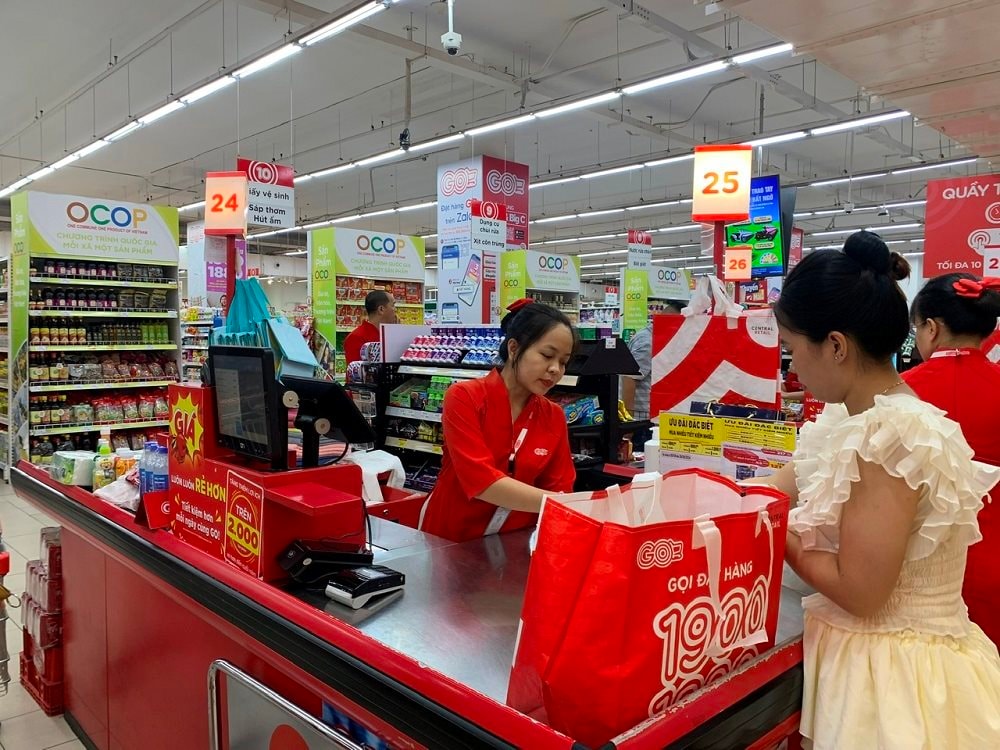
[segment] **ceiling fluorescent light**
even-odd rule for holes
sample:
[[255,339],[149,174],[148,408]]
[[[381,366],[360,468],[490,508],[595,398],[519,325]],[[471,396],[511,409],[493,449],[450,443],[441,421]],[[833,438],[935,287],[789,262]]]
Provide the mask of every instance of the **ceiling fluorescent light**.
[[388,209],[378,210],[364,213],[360,214],[360,218],[369,218],[395,213],[397,209],[395,208],[390,208]]
[[268,68],[302,51],[303,47],[293,43],[285,45],[270,53],[246,65],[233,73],[234,78],[243,79]]
[[892,224],[866,227],[865,230],[870,232],[881,233],[889,231],[898,231],[918,228],[924,226],[919,223],[905,223],[903,224]]
[[141,127],[141,124],[137,121],[132,121],[109,135],[104,140],[111,142],[115,142],[126,136],[135,130]]
[[542,182],[533,183],[529,184],[529,191],[538,188],[542,188],[581,180],[582,176],[574,176],[572,177],[568,177],[555,179]]
[[890,170],[890,174],[895,175],[899,175],[930,170],[948,168],[961,165],[973,163],[978,161],[978,157],[971,158],[954,161],[944,162],[913,167]]
[[668,201],[655,203],[639,204],[631,206],[626,206],[624,210],[629,211],[636,211],[648,209],[660,208],[682,204],[680,200]]
[[280,230],[275,230],[248,235],[250,239],[255,239],[267,237],[276,235],[281,233],[287,230],[283,229],[278,229]]
[[408,150],[411,152],[418,152],[461,140],[465,137],[465,133],[458,133],[411,145]]
[[428,201],[421,203],[400,207],[396,210],[399,212],[406,212],[426,208],[432,207],[437,205],[437,201]]
[[101,139],[86,146],[75,152],[77,157],[81,158],[85,157],[109,145],[108,141]]
[[715,268],[713,264],[708,264],[709,265],[686,266],[683,270],[702,270]]
[[865,127],[883,122],[910,116],[910,112],[903,110],[899,110],[872,116],[856,119],[821,127],[810,129],[809,134],[813,136],[819,136],[843,131],[852,129]]
[[782,43],[763,48],[753,51],[732,57],[732,62],[737,65],[744,65],[758,60],[777,55],[787,53],[791,53],[794,49],[793,45],[789,43]]
[[359,212],[358,214],[356,214],[339,217],[331,221],[331,223],[350,222],[362,218],[362,216]]
[[753,140],[745,142],[745,143],[754,147],[759,147],[806,138],[809,134],[805,131],[797,131]]
[[924,252],[915,252],[911,253],[902,253],[903,257],[907,258],[911,258],[920,257],[924,256]]
[[325,220],[316,222],[301,226],[301,229],[305,231],[328,225],[333,223],[333,220]]
[[71,153],[51,165],[53,170],[57,170],[79,159],[80,158],[77,153]]
[[593,172],[582,175],[582,179],[590,179],[615,174],[628,172],[643,168],[644,164],[632,164]]
[[305,255],[309,252],[307,249],[304,249],[285,253],[286,256],[298,256]]
[[438,236],[438,234],[436,233],[428,233],[430,234],[419,235],[419,237],[423,239],[434,238]]
[[404,149],[398,148],[360,160],[356,162],[357,166],[362,167],[388,160],[389,160],[406,153]]
[[189,105],[227,87],[236,81],[234,77],[225,75],[206,84],[188,94],[184,95],[180,99],[183,103]]
[[31,174],[27,175],[27,179],[31,181],[37,180],[49,175],[56,170],[51,166],[47,166],[42,168]]
[[693,160],[694,158],[694,154],[690,153],[647,162],[643,163],[645,167],[653,167]]
[[467,130],[465,134],[469,136],[475,136],[516,126],[535,119],[535,115],[530,113],[525,115],[510,118],[478,127]]
[[611,91],[591,96],[583,99],[557,106],[537,112],[536,116],[540,118],[546,118],[563,114],[569,112],[590,107],[619,98],[622,94],[618,91]]
[[302,175],[298,175],[293,178],[293,184],[299,184],[306,181],[313,179],[314,175],[312,174],[304,174]]
[[800,218],[805,218],[813,215],[813,212],[809,211],[804,212],[797,212],[793,214],[793,218],[797,219]]
[[353,162],[345,164],[311,173],[311,176],[315,178],[324,177],[350,170],[358,166]]
[[615,255],[626,254],[629,250],[622,250],[617,250],[593,253],[580,254],[576,257],[582,258],[605,257]]
[[632,95],[693,78],[721,71],[729,67],[728,61],[716,61],[637,83],[623,88],[623,94]]
[[595,210],[584,212],[577,213],[577,218],[584,218],[622,213],[626,210],[623,208],[617,208],[613,209]]
[[851,182],[857,182],[884,177],[888,175],[887,171],[878,173],[861,175],[825,180],[817,181],[809,184],[808,187],[820,187]]
[[848,235],[861,230],[858,226],[854,228],[838,230],[829,230],[809,233],[809,236],[821,237],[822,236],[831,236]]
[[883,207],[890,208],[898,208],[922,206],[926,205],[926,200],[912,200],[914,201],[891,202],[885,203]]
[[661,233],[680,231],[699,229],[701,225],[699,224],[690,224],[686,225],[683,225],[664,227],[654,231]]
[[566,238],[562,239],[557,239],[544,241],[537,243],[533,243],[531,244],[548,245],[563,244],[580,242],[582,238]]
[[379,1],[373,1],[337,19],[307,35],[301,40],[304,45],[309,46],[329,38],[366,19],[384,10],[385,6]]
[[679,257],[674,257],[660,258],[654,259],[650,262],[655,263],[682,262],[685,261],[698,260],[702,256],[683,256]]
[[143,116],[139,117],[138,122],[142,125],[148,125],[186,106],[182,101],[175,100]]
[[184,212],[200,208],[205,205],[205,200],[194,202],[180,207],[178,210],[180,212]]
[[31,182],[29,178],[25,177],[18,180],[2,190],[0,190],[0,198],[5,197],[17,191],[17,190]]
[[625,262],[617,262],[613,263],[595,264],[581,266],[581,270],[588,270],[604,268],[610,268],[623,267],[627,265]]
[[530,222],[532,224],[542,224],[574,219],[577,217],[577,214],[567,214],[558,216],[548,217],[537,219]]

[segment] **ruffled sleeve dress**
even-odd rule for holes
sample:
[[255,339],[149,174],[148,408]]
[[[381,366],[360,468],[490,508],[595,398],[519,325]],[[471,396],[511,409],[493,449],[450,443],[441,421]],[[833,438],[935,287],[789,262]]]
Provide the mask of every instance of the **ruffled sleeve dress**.
[[804,549],[838,551],[841,513],[859,476],[858,460],[877,464],[919,492],[918,510],[897,585],[881,612],[869,618],[856,618],[819,593],[805,598],[804,664],[805,676],[801,730],[817,750],[963,750],[967,748],[1000,748],[1000,659],[996,647],[970,619],[961,595],[968,547],[981,539],[976,518],[987,492],[1000,480],[1000,469],[975,462],[958,424],[947,418],[944,412],[909,395],[877,396],[873,408],[852,417],[841,403],[828,405],[816,422],[804,427],[793,459],[800,504],[789,515],[789,528],[800,536]]

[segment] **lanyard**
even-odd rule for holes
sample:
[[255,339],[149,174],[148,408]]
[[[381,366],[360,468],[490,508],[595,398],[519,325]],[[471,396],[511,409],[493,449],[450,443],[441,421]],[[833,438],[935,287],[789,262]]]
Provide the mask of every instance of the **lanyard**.
[[972,350],[966,349],[949,349],[945,350],[940,350],[933,353],[930,357],[930,359],[953,357],[969,356],[973,353]]
[[[512,512],[509,508],[497,506],[491,519],[483,533],[483,536],[490,536],[498,533]],[[508,469],[508,475],[513,478],[515,467],[515,460],[517,454],[524,442],[528,433],[528,427],[524,426],[520,431],[512,446],[509,456]],[[529,423],[533,415],[533,411],[528,417]]]
[[528,432],[528,427],[523,427],[520,432],[512,447],[509,457],[508,473],[513,475],[515,466],[515,458],[525,439]]

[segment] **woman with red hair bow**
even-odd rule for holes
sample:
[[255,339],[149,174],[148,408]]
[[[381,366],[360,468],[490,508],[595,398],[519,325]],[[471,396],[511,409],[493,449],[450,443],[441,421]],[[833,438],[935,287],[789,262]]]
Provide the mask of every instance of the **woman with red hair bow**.
[[578,341],[570,319],[557,309],[525,299],[511,304],[501,326],[504,336],[498,355],[502,364],[480,379],[455,383],[445,393],[442,414],[444,442],[442,467],[435,487],[422,509],[419,529],[457,542],[533,526],[545,494],[572,491],[576,476],[568,439],[568,429],[563,410],[544,396],[561,380]]
[[[916,345],[925,363],[903,374],[903,379],[920,398],[945,411],[948,417],[958,422],[977,460],[1000,466],[1000,367],[988,360],[982,348],[983,342],[995,331],[1000,310],[1000,278],[978,279],[970,274],[949,274],[931,279],[916,296],[911,309],[911,320],[916,328]],[[969,609],[970,619],[981,627],[994,643],[1000,645],[1000,526],[1000,490],[994,489],[992,502],[984,506],[978,517],[983,540],[969,548],[963,596]]]

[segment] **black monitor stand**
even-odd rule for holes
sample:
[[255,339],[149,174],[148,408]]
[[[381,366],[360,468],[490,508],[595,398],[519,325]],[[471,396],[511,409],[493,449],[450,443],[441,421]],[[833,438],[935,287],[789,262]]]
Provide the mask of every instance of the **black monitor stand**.
[[329,419],[299,412],[294,421],[294,426],[302,432],[302,468],[312,468],[319,466],[319,457],[320,435],[328,433],[331,429]]

